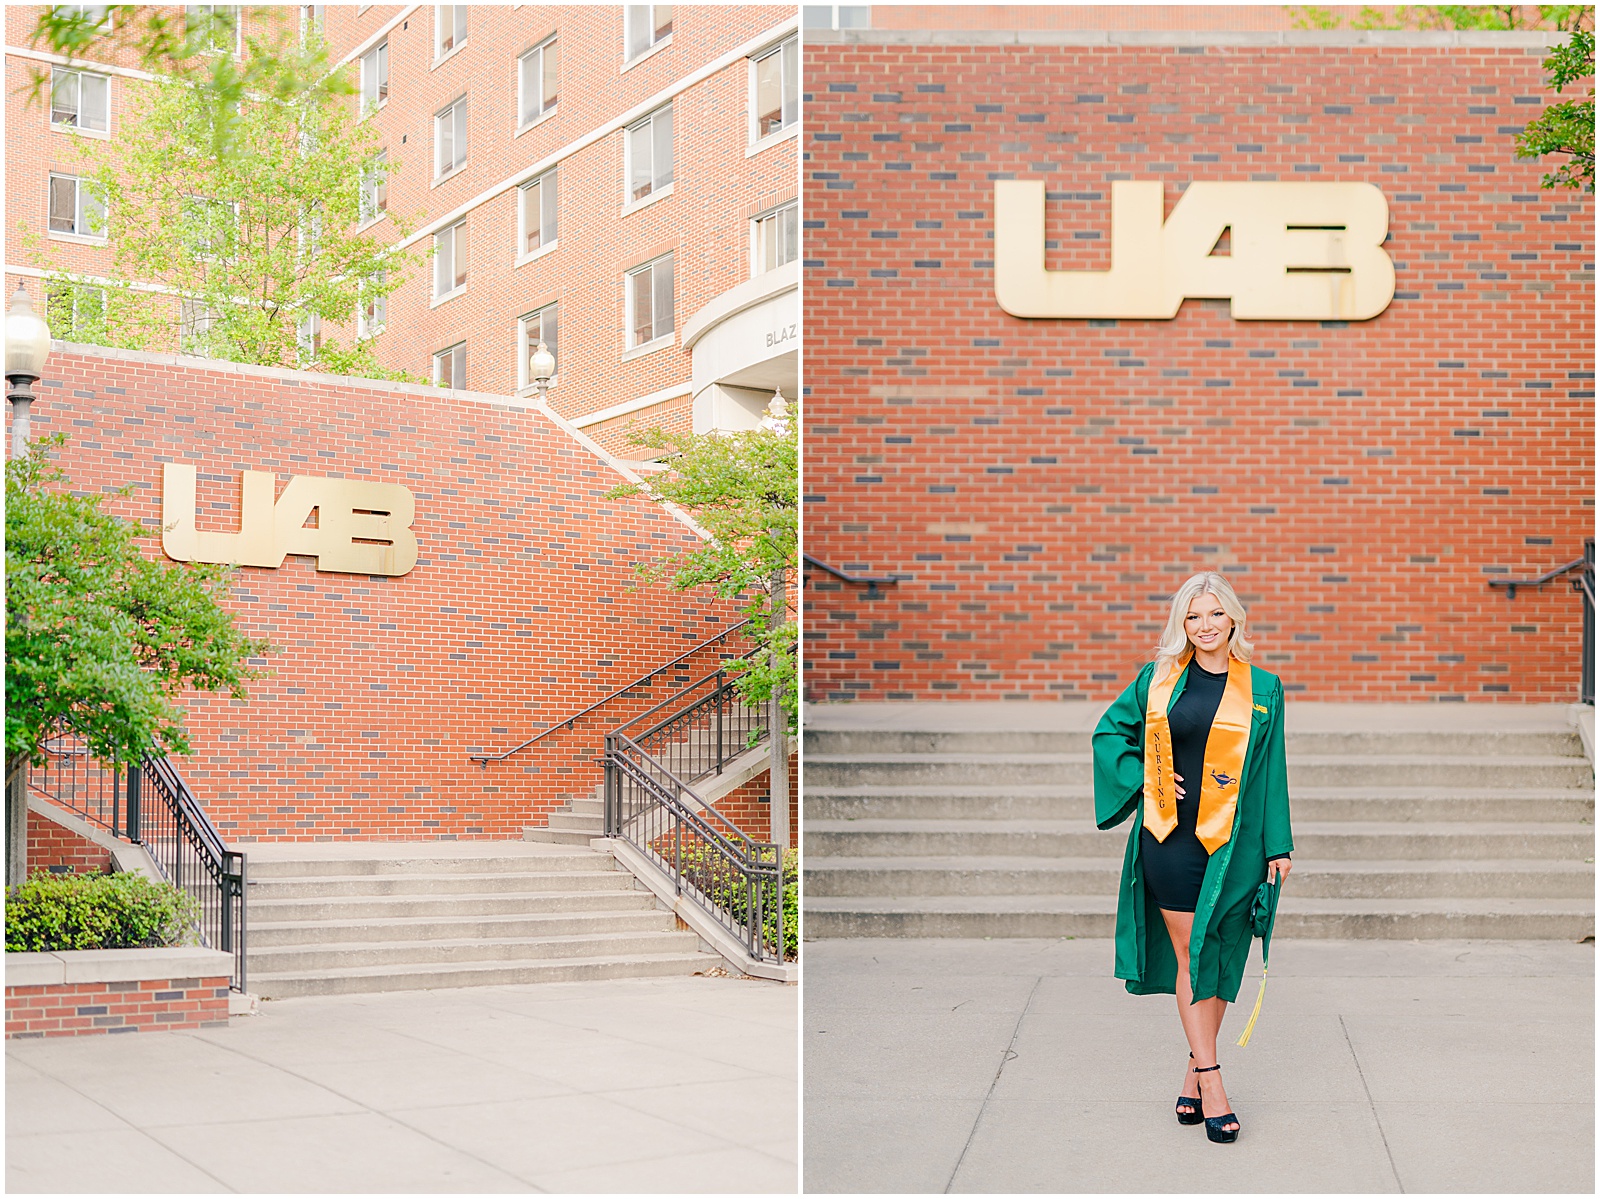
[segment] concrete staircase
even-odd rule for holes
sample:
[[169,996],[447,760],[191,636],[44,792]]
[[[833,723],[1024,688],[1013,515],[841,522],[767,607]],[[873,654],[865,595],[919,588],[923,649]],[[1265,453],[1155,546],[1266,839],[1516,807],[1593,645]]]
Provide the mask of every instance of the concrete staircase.
[[597,784],[591,796],[572,799],[551,812],[547,826],[524,829],[524,840],[537,843],[576,846],[588,846],[592,839],[604,837],[604,784]]
[[[1296,863],[1279,911],[1278,932],[1289,937],[1580,939],[1594,932],[1594,772],[1563,706],[1495,710],[1492,706],[1290,704],[1287,733]],[[807,712],[805,772],[805,926],[807,938],[860,936],[1111,937],[1127,823],[1105,833],[1094,828],[1089,735],[1097,712],[1016,714],[1017,705],[824,705]]]
[[608,856],[584,847],[487,842],[369,843],[249,846],[247,985],[250,992],[272,998],[308,995],[695,973],[720,964],[718,956],[697,952],[698,940]]

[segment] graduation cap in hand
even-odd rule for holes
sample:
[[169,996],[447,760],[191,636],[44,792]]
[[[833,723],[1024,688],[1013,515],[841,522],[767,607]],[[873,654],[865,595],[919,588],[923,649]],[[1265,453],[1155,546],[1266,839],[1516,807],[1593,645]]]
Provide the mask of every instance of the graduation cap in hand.
[[1252,935],[1261,938],[1263,947],[1263,979],[1252,1014],[1237,1043],[1241,1048],[1247,1045],[1260,1013],[1266,988],[1269,947],[1281,891],[1282,875],[1262,883],[1252,901],[1251,911]]

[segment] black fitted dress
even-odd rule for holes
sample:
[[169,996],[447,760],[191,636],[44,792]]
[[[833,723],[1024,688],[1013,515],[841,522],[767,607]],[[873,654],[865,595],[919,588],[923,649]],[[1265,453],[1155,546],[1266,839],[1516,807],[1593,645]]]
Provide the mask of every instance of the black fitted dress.
[[1207,740],[1227,682],[1227,672],[1211,673],[1191,659],[1182,693],[1168,712],[1173,765],[1184,793],[1177,803],[1177,825],[1161,842],[1147,829],[1141,829],[1140,861],[1148,893],[1157,906],[1170,911],[1195,912],[1209,855],[1195,834]]

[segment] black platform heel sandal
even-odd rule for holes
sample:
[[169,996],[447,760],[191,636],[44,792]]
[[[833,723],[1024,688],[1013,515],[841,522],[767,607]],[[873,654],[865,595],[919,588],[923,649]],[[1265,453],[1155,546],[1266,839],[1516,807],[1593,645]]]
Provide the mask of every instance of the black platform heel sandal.
[[[1180,1125],[1197,1125],[1203,1122],[1200,1098],[1181,1095],[1177,1098],[1176,1115],[1177,1120]],[[1193,1061],[1193,1053],[1189,1052],[1189,1059]]]
[[[1215,1143],[1231,1143],[1237,1140],[1239,1128],[1229,1130],[1222,1127],[1229,1123],[1239,1124],[1237,1117],[1230,1111],[1218,1116],[1203,1116],[1208,1139]],[[1195,1067],[1193,1072],[1200,1073],[1220,1070],[1220,1064],[1205,1068]]]

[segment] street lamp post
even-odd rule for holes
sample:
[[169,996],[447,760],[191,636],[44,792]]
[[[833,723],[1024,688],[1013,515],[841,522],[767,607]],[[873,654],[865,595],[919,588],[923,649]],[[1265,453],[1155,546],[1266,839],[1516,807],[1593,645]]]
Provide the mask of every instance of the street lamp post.
[[541,402],[545,401],[550,381],[555,372],[555,358],[541,339],[529,358],[529,378],[537,388]]
[[5,372],[7,380],[7,397],[12,407],[12,459],[18,459],[26,453],[30,435],[30,407],[35,397],[31,387],[40,377],[51,347],[50,331],[47,324],[34,313],[29,295],[20,282],[5,317]]
[[[790,801],[788,775],[787,719],[779,690],[775,687],[770,699],[769,836],[781,851],[790,847]],[[786,573],[781,563],[773,572],[771,582],[774,616],[771,628],[774,642],[785,622],[786,610]],[[788,406],[779,389],[775,392],[760,423],[761,428],[782,435],[789,429]]]

